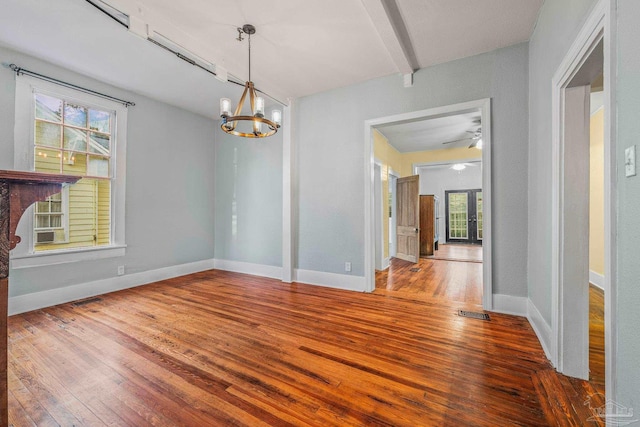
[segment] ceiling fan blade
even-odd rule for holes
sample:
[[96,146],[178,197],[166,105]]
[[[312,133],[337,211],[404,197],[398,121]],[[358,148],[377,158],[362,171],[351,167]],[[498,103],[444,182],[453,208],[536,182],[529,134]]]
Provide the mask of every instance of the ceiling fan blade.
[[471,138],[465,138],[457,140],[456,140],[444,142],[441,144],[449,144],[459,142],[471,140]]

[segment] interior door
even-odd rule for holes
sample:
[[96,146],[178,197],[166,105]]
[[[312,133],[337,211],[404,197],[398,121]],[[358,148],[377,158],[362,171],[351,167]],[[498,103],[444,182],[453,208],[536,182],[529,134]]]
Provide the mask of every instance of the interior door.
[[446,242],[455,243],[482,244],[483,228],[482,205],[482,190],[478,189],[471,190],[455,190],[445,191],[446,227]]
[[397,241],[396,248],[396,257],[411,262],[417,263],[419,258],[419,224],[420,220],[419,207],[419,175],[411,176],[397,179],[396,192],[396,237]]

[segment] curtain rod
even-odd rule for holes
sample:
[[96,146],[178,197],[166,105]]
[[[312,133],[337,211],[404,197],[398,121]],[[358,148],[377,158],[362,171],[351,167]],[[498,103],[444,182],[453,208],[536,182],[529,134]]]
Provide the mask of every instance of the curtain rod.
[[122,104],[126,107],[135,106],[135,103],[118,98],[99,92],[79,86],[53,78],[22,68],[12,63],[8,67],[15,72],[17,76],[22,75],[26,75],[66,87],[90,94]]

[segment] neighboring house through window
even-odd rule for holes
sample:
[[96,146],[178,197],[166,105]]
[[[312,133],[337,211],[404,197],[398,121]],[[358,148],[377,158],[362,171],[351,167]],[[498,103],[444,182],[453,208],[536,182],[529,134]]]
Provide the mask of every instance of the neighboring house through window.
[[25,76],[17,76],[16,83],[15,169],[32,170],[37,172],[74,175],[83,177],[75,184],[63,187],[63,191],[35,204],[27,226],[30,231],[20,230],[22,236],[31,235],[30,239],[18,249],[12,259],[13,268],[124,255],[124,172],[126,141],[126,108],[122,105],[71,89]]

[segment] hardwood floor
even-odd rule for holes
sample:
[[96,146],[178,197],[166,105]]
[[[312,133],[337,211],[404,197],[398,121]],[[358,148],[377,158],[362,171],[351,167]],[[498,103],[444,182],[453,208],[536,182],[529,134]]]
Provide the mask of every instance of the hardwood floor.
[[450,244],[440,244],[438,250],[434,252],[434,256],[425,257],[429,259],[435,259],[455,261],[462,261],[482,263],[482,245]]
[[602,403],[588,383],[559,376],[550,366],[527,320],[520,317],[492,314],[489,321],[458,317],[455,310],[464,307],[477,308],[473,302],[418,299],[415,293],[378,289],[373,295],[298,284],[287,285],[275,280],[213,270],[106,295],[78,304],[71,303],[9,317],[9,418],[14,426],[82,425],[295,426],[562,426],[603,425],[586,421],[591,415],[585,398],[594,394],[593,408]]
[[[482,302],[482,264],[421,258],[417,264],[393,258],[388,269],[376,272],[376,293],[385,293],[382,291],[400,292],[410,294],[415,298],[432,301],[453,302],[463,302],[480,306]],[[420,271],[411,271],[417,267]]]
[[595,286],[590,284],[589,295],[590,305],[589,328],[589,366],[590,374],[589,376],[590,382],[599,388],[604,394],[605,376],[605,353],[604,318],[604,292]]

